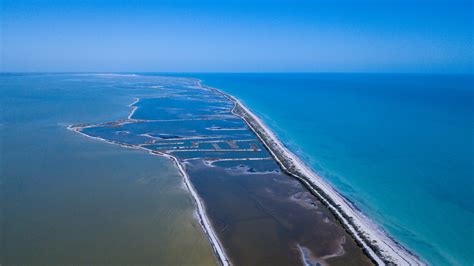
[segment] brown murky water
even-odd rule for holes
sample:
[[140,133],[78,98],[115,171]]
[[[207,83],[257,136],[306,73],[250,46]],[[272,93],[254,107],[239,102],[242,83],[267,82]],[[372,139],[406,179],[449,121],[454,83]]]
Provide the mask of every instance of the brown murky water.
[[307,264],[315,265],[371,265],[370,261],[329,211],[297,181],[290,177],[274,170],[278,169],[276,165],[267,164],[267,166],[258,170],[248,171],[252,166],[243,161],[236,161],[234,167],[209,167],[200,160],[194,160],[186,163],[186,168],[196,189],[206,203],[208,213],[212,220],[219,236],[222,240],[231,259],[238,265],[296,265],[301,264],[303,253]]
[[97,84],[88,79],[72,75],[25,75],[0,78],[1,108],[6,112],[0,118],[0,265],[215,265],[216,261],[207,239],[194,216],[195,207],[192,198],[183,186],[181,177],[172,163],[168,159],[90,139],[67,130],[66,123],[72,121],[94,121],[128,114],[128,105],[133,99],[129,92],[123,92],[107,86],[101,82]]
[[[295,179],[280,172],[276,163],[252,130],[247,125],[244,120],[232,113],[234,103],[225,96],[213,90],[201,86],[196,80],[189,79],[133,77],[141,82],[125,83],[124,88],[132,90],[142,89],[141,99],[133,104],[135,111],[128,120],[111,121],[87,126],[79,125],[74,129],[88,135],[115,143],[173,155],[184,165],[198,194],[203,200],[210,219],[232,263],[236,265],[370,265],[371,261],[356,244],[330,212]],[[180,227],[175,221],[167,219],[167,212],[173,213],[175,209],[171,207],[160,215],[160,225],[171,227],[169,242]],[[168,246],[158,246],[159,252],[166,252]],[[179,252],[181,248],[177,246],[169,252]],[[153,248],[153,244],[146,244],[144,248]],[[147,184],[149,179],[138,179]],[[159,84],[160,90],[146,88],[155,88]],[[130,208],[128,213],[135,210]]]

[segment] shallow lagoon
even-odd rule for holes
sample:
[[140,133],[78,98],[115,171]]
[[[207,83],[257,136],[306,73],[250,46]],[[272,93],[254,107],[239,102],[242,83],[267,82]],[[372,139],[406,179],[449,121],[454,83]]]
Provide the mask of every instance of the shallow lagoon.
[[[474,159],[474,76],[452,74],[352,74],[348,73],[264,74],[190,74],[189,76],[202,79],[205,85],[214,86],[239,98],[249,107],[296,153],[374,220],[380,224],[399,241],[434,265],[472,265],[474,261],[473,243],[474,239]],[[268,95],[272,96],[269,102]]]
[[[169,87],[157,78],[153,87],[159,86],[159,91],[150,91],[152,96],[145,95],[146,102],[152,102],[151,97],[158,97],[159,108],[153,106],[148,113],[145,105],[141,105],[141,100],[133,105],[138,108],[127,121],[119,120],[115,122],[75,127],[76,130],[93,137],[97,137],[123,145],[130,145],[175,155],[184,166],[197,192],[204,201],[208,215],[231,261],[239,265],[259,264],[288,265],[302,264],[303,259],[311,264],[354,265],[369,265],[370,261],[329,211],[296,180],[277,170],[269,153],[265,150],[252,131],[227,109],[213,107],[216,101],[228,107],[230,103],[222,100],[222,95],[195,85],[191,86],[189,80],[178,80]],[[210,109],[203,108],[202,99],[210,102]],[[226,142],[230,147],[223,148],[218,142]],[[163,97],[171,97],[178,100],[163,100]],[[239,162],[236,169],[236,164],[230,164],[228,160]],[[179,101],[179,109],[175,106]],[[201,102],[196,105],[193,101]]]
[[134,264],[183,265],[188,264],[211,265],[216,263],[213,252],[194,215],[195,208],[191,197],[183,186],[181,177],[168,159],[90,139],[67,130],[66,125],[74,123],[96,123],[126,117],[130,109],[129,105],[134,98],[150,92],[149,83],[104,76],[99,77],[76,75],[29,75],[0,75],[0,106],[2,113],[0,120],[0,264],[11,265],[32,264]]

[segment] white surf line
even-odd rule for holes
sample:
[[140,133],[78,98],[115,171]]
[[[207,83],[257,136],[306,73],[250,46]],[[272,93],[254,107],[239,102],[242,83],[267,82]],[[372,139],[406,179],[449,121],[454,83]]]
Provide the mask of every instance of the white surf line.
[[[196,82],[204,89],[208,88],[224,95],[235,104],[232,113],[237,116],[241,117],[254,132],[270,152],[273,157],[286,172],[303,182],[316,195],[323,201],[344,224],[348,228],[352,235],[364,248],[369,253],[368,255],[379,265],[386,265],[385,260],[398,265],[427,265],[422,261],[390,236],[382,228],[377,225],[360,211],[355,208],[347,199],[338,192],[322,178],[311,170],[306,164],[284,146],[276,136],[258,117],[236,98],[221,91],[221,90],[202,85],[200,79]],[[280,153],[285,157],[290,159],[293,165],[303,176],[294,173],[285,166],[274,152],[275,147],[269,147],[267,143],[260,134],[246,118],[235,112],[237,106],[241,108],[246,114],[252,118],[268,137],[277,147]],[[314,188],[318,188],[324,192],[333,204]],[[378,255],[368,243],[376,246],[378,252],[382,255]],[[346,217],[350,217],[352,222],[349,222]]]
[[[275,159],[284,170],[290,175],[298,179],[309,187],[313,193],[319,197],[322,202],[324,202],[345,225],[350,231],[353,237],[363,245],[370,257],[380,265],[385,265],[383,259],[387,260],[398,265],[426,265],[419,258],[412,254],[388,235],[383,229],[379,227],[357,209],[331,186],[308,167],[295,155],[286,148],[273,133],[266,127],[264,123],[247,108],[237,99],[217,89],[208,87],[203,87],[200,80],[194,79],[201,89],[216,91],[234,103],[234,107],[231,112],[245,121],[271,153],[274,158],[255,158],[255,160],[266,160]],[[201,226],[208,237],[220,263],[224,265],[230,265],[230,262],[206,215],[205,208],[196,192],[194,191],[193,197],[198,207],[198,214],[201,220]],[[247,120],[247,119],[238,114],[234,113],[237,106],[244,110],[257,124],[269,138],[278,147],[279,151],[285,157],[290,159],[299,172],[303,173],[304,177],[293,173],[279,160],[273,150]],[[75,131],[84,136],[129,148],[146,150],[152,154],[159,155],[171,158],[181,166],[180,173],[183,168],[178,159],[174,156],[156,151],[152,151],[147,148],[124,144],[113,141],[109,141],[98,137],[93,137],[81,132],[78,128],[71,125],[68,129]],[[375,241],[378,249],[382,254],[381,258],[375,252],[365,241]],[[253,160],[250,158],[231,158],[227,159],[219,159],[220,161],[233,160]],[[191,185],[187,188],[193,188],[185,171],[184,173],[185,184]],[[341,211],[347,216],[351,218],[356,228],[345,218]],[[312,187],[317,187],[325,193],[325,197]],[[88,128],[100,125],[101,124],[79,127],[82,128]],[[203,158],[190,158],[182,161],[197,159]],[[334,203],[330,203],[326,198],[327,196]],[[124,124],[133,122],[133,118],[128,122],[124,122]],[[332,204],[336,204],[341,210],[332,205]],[[362,239],[361,235],[362,235],[369,240]]]
[[81,129],[95,127],[103,124],[92,125],[92,124],[81,126],[75,126],[71,124],[67,126],[67,129],[80,134],[83,136],[110,144],[118,145],[122,147],[147,151],[150,155],[162,156],[170,159],[174,162],[183,178],[185,186],[190,192],[195,202],[200,225],[203,231],[208,238],[218,261],[223,266],[231,266],[232,264],[228,257],[222,244],[217,236],[215,231],[207,215],[205,206],[202,200],[198,195],[194,187],[191,182],[189,177],[179,159],[173,155],[149,149],[142,146],[124,144],[116,141],[111,141],[103,138],[91,136],[81,131]]
[[134,105],[137,104],[140,100],[139,98],[135,98],[134,102],[130,103],[132,104],[127,105],[132,108],[127,118],[127,119],[131,120],[133,115],[134,115],[135,111],[139,108],[138,107]]
[[198,214],[200,218],[202,227],[208,236],[216,254],[217,254],[220,261],[222,265],[226,266],[231,264],[228,258],[220,241],[217,237],[215,232],[206,214],[206,210],[204,205],[191,182],[189,177],[187,173],[184,169],[182,165],[177,158],[171,155],[166,154],[162,154],[162,155],[170,158],[174,161],[180,172],[184,178],[186,186],[191,193],[194,199],[195,199],[196,205],[198,209]]
[[197,212],[199,220],[201,227],[208,238],[219,262],[224,266],[228,266],[232,265],[226,254],[222,244],[216,235],[215,231],[209,219],[206,214],[205,206],[202,200],[198,195],[194,187],[191,182],[189,177],[179,159],[172,155],[142,147],[140,146],[123,144],[115,141],[111,141],[103,138],[91,136],[81,131],[81,129],[86,128],[95,127],[92,125],[81,127],[77,127],[70,125],[66,128],[84,136],[90,138],[104,142],[110,144],[118,145],[122,147],[134,149],[147,151],[149,154],[159,156],[165,157],[170,159],[174,162],[183,178],[185,186],[190,192],[195,202],[197,208]]
[[132,107],[141,100],[139,99],[141,98],[135,98],[133,102],[128,105],[128,107]]

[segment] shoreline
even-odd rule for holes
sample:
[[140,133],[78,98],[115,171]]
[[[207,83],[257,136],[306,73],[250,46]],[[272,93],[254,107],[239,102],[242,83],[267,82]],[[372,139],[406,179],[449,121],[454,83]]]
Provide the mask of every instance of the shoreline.
[[[206,213],[205,205],[197,193],[191,181],[182,164],[175,156],[146,148],[136,145],[124,145],[124,144],[98,137],[87,135],[80,130],[82,129],[98,125],[97,124],[87,125],[77,125],[69,124],[67,129],[89,138],[122,147],[146,151],[151,155],[160,156],[170,159],[177,168],[179,173],[183,178],[184,187],[189,191],[195,203],[196,208],[195,213],[198,219],[197,219],[204,234],[207,237],[215,255],[216,261],[223,266],[231,266],[232,264],[229,259],[222,244],[217,236],[215,231]],[[127,106],[132,108],[127,118],[131,121],[131,117],[138,107],[133,106],[140,101],[140,98],[135,98],[134,102],[133,102]]]
[[[379,226],[359,210],[350,200],[346,198],[303,162],[299,157],[289,150],[263,122],[239,100],[233,96],[213,87],[202,85],[202,81],[194,78],[189,78],[197,82],[199,89],[209,90],[222,95],[232,102],[233,106],[230,111],[234,115],[242,119],[256,135],[283,171],[292,177],[298,180],[315,196],[323,203],[364,251],[369,258],[377,265],[427,265],[422,260],[400,244]],[[114,141],[88,135],[82,132],[82,129],[107,123],[92,124],[68,125],[68,129],[90,138],[123,147],[146,151],[152,155],[162,156],[172,160],[183,178],[183,183],[190,192],[196,204],[195,213],[202,230],[207,237],[215,254],[216,260],[219,264],[227,266],[232,264],[207,215],[206,208],[191,182],[188,175],[184,169],[184,164],[175,156],[146,148],[139,145],[124,144]],[[129,114],[125,120],[121,120],[120,124],[136,121],[132,117],[138,107],[134,106],[142,99],[135,97],[133,102],[127,106],[130,108]]]
[[359,243],[368,256],[378,265],[394,264],[397,265],[427,265],[421,259],[399,243],[382,228],[360,211],[352,202],[347,199],[303,162],[299,157],[289,150],[267,126],[237,98],[218,89],[209,86],[203,85],[201,80],[197,80],[198,86],[202,88],[212,90],[224,96],[234,103],[234,107],[232,113],[242,118],[262,142],[282,169],[288,174],[302,182],[309,191],[321,200],[322,203],[335,215],[357,243]]

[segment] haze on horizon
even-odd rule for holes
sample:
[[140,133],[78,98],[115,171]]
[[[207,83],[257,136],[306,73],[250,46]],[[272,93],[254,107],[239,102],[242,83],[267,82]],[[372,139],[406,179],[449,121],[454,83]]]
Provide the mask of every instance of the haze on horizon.
[[81,1],[55,0],[2,0],[0,12],[1,28],[0,35],[1,57],[0,72],[90,72],[110,71],[165,72],[412,72],[435,73],[474,73],[473,36],[473,2],[456,0],[428,1],[383,0],[379,1],[266,0],[192,1],[186,0],[164,1],[87,0]]

